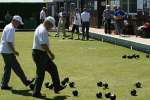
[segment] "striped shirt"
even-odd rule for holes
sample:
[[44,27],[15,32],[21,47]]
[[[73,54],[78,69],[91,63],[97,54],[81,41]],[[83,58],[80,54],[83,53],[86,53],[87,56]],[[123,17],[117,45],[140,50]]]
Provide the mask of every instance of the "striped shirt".
[[106,19],[111,19],[113,15],[112,16],[112,11],[107,9],[105,9],[103,13],[103,18]]

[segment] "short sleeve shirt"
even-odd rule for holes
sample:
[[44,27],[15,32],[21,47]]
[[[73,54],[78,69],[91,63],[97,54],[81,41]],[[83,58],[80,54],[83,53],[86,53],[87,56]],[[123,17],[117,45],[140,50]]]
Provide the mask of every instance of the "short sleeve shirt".
[[46,18],[46,14],[44,10],[43,9],[40,13],[40,19],[44,19],[43,20]]
[[82,22],[89,22],[90,20],[90,13],[85,11],[82,13],[81,14],[81,18]]
[[76,13],[74,17],[74,19],[73,24],[77,25],[81,25],[81,18],[80,13]]
[[11,22],[10,24],[6,25],[3,31],[1,39],[0,48],[0,53],[10,53],[8,54],[12,53],[14,52],[8,47],[8,42],[11,42],[14,46],[14,37],[15,29],[13,25],[12,24]]
[[48,32],[44,26],[43,24],[40,24],[36,29],[34,34],[33,47],[32,49],[41,50],[41,51],[45,51],[42,47],[41,45],[43,44],[47,44],[49,46]]
[[122,10],[118,10],[115,12],[115,16],[124,16],[125,15],[123,11]]

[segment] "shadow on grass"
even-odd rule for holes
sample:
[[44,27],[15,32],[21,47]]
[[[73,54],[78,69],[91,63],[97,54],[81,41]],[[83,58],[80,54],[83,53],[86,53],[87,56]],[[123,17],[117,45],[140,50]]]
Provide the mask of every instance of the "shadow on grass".
[[32,93],[28,93],[32,90],[27,89],[29,90],[12,90],[12,93],[15,94],[25,96],[32,96]]
[[[12,93],[17,95],[26,96],[32,96],[32,93],[28,93],[32,90],[27,89],[29,90],[12,90]],[[70,96],[65,95],[67,96],[56,96],[52,98],[50,98],[44,97],[38,99],[47,100],[63,100],[68,99],[66,98]]]

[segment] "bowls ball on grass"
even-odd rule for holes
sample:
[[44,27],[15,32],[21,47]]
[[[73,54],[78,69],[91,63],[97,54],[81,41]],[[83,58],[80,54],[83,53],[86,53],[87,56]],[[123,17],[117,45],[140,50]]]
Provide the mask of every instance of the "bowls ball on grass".
[[110,97],[112,93],[111,92],[107,92],[106,94],[105,92],[105,97],[107,98],[111,98]]
[[115,94],[111,94],[110,96],[110,100],[116,100],[116,95]]
[[51,89],[55,88],[54,87],[53,83],[52,85],[51,83],[48,88]]
[[140,58],[140,55],[136,55],[136,58]]
[[47,82],[44,84],[46,88],[48,88],[50,83],[48,82]]
[[65,78],[64,79],[61,83],[63,85],[67,85],[65,84],[69,82],[69,78],[67,77]]
[[136,88],[142,88],[142,86],[141,81],[140,83],[139,81],[135,83]]
[[98,98],[102,98],[102,94],[103,93],[99,92],[97,93],[96,94],[97,99]]
[[75,88],[75,82],[70,82],[69,84],[70,88]]
[[99,81],[98,83],[97,81],[97,86],[100,87],[104,86],[103,85],[103,82]]
[[69,77],[65,77],[64,80],[64,81],[69,82]]
[[137,96],[137,91],[134,89],[133,88],[130,92],[131,96]]
[[127,58],[127,55],[123,55],[122,58],[125,59]]
[[35,85],[34,84],[30,84],[29,86],[31,90],[34,90]]
[[135,58],[136,58],[136,54],[133,54],[132,57]]
[[128,59],[132,59],[134,57],[132,55],[128,55],[127,57]]
[[54,85],[49,83],[49,82],[47,82],[44,84],[46,88],[53,89],[54,86],[52,86]]
[[72,91],[73,96],[78,96],[79,94],[77,90],[73,90],[75,91]]
[[103,83],[103,85],[104,89],[108,89],[109,87],[108,88],[108,83]]

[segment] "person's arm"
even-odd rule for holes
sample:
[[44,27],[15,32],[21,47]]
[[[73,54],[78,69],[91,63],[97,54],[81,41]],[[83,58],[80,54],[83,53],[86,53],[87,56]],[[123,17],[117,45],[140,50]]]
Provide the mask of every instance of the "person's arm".
[[11,29],[7,31],[7,35],[6,38],[7,44],[9,48],[15,55],[19,56],[19,54],[15,49],[14,44],[13,46],[14,38],[14,32],[16,32],[12,29]]
[[89,23],[91,23],[92,17],[91,19],[91,14],[89,12]]
[[13,45],[13,43],[9,42],[7,42],[8,47],[12,50],[15,55],[19,56],[19,54],[15,49]]
[[104,23],[106,18],[105,14],[106,16],[106,13],[104,9],[102,16],[103,16],[102,22]]
[[41,45],[42,49],[44,49],[48,54],[52,60],[55,58],[54,54],[52,53],[49,47],[47,41],[48,43],[47,39],[48,41],[48,34],[47,36],[48,32],[44,30],[41,31],[43,32],[39,33],[40,34],[36,37],[38,37],[40,45]]
[[52,60],[56,59],[55,58],[54,54],[52,53],[47,44],[41,44],[41,46],[49,55]]
[[81,25],[83,21],[83,13],[81,13]]
[[105,15],[106,11],[105,13],[105,10],[104,10],[102,15],[104,20],[106,16]]
[[40,21],[42,18],[42,10],[40,13]]

